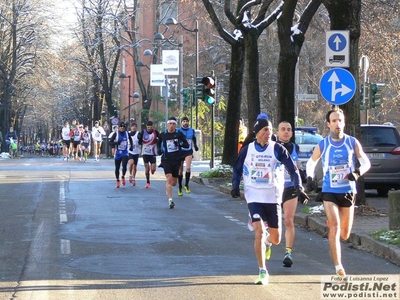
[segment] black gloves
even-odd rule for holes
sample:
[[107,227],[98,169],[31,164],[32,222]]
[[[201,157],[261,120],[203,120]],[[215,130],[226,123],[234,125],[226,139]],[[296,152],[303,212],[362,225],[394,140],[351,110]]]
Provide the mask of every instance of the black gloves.
[[194,145],[194,148],[196,152],[199,150],[198,146],[196,145]]
[[298,200],[303,204],[307,204],[310,199],[308,195],[307,195],[302,187],[296,189],[297,191]]
[[240,190],[239,186],[236,186],[232,188],[231,192],[231,196],[234,198],[240,197]]
[[360,176],[360,172],[359,169],[357,169],[353,172],[349,173],[347,177],[349,181],[357,181]]
[[309,192],[313,191],[315,189],[315,185],[312,177],[308,176],[307,178],[306,187],[306,191]]

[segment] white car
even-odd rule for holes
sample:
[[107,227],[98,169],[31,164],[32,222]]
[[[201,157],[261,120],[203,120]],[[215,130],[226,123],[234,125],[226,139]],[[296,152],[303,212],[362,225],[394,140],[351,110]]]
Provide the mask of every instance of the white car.
[[320,134],[316,133],[317,129],[316,127],[296,127],[295,132],[295,143],[299,145],[300,150],[299,157],[299,168],[300,172],[303,182],[305,182],[307,177],[306,176],[306,164],[308,160],[311,156],[315,147],[323,138]]

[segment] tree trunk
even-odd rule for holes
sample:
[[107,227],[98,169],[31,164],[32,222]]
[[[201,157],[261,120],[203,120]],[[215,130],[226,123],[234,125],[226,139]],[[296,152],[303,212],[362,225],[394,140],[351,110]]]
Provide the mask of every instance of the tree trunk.
[[244,60],[244,46],[240,44],[232,46],[231,62],[229,86],[229,94],[226,115],[226,123],[224,139],[224,144],[222,160],[222,164],[233,165],[237,157],[237,147],[231,147],[238,144],[239,122],[241,107],[242,88],[243,82]]
[[245,65],[245,75],[248,111],[248,117],[249,129],[252,130],[252,126],[260,112],[260,101],[259,78],[259,64],[258,41],[258,30],[250,30],[244,33],[245,57],[246,64]]
[[[349,58],[350,64],[348,70],[354,77],[356,80],[356,86],[359,86],[359,58],[358,54],[359,48],[359,40],[361,32],[360,24],[361,8],[361,0],[338,0],[340,1],[325,0],[323,2],[329,13],[331,24],[331,30],[349,30],[350,34],[350,49]],[[358,93],[357,91],[354,98],[341,107],[343,110],[345,115],[346,125],[345,132],[358,138],[360,137],[360,103]],[[358,182],[358,192],[356,198],[356,204],[365,204],[366,202],[363,177],[362,176]]]

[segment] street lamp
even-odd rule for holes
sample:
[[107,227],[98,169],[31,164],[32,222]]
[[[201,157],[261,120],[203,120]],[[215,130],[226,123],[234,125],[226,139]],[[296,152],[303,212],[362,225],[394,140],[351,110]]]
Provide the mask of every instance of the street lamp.
[[[196,55],[195,74],[195,78],[199,77],[198,76],[199,70],[199,39],[198,32],[199,34],[198,25],[198,20],[195,21],[195,29],[190,29],[185,27],[182,23],[178,22],[177,21],[177,20],[171,17],[170,17],[165,21],[165,25],[179,25],[185,30],[189,32],[194,32],[196,37],[196,45],[195,49]],[[198,103],[196,98],[196,129],[198,129]]]
[[[128,92],[128,122],[130,122],[130,110],[131,102],[131,98],[135,96],[131,96],[130,92],[131,90],[131,75],[126,75],[125,73],[121,73],[119,77],[122,79],[126,79],[127,78],[129,79]],[[137,98],[139,98],[140,97],[138,93]]]

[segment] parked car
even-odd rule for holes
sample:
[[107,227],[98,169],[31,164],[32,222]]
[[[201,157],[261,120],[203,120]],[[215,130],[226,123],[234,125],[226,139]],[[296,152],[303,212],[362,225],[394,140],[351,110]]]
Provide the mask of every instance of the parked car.
[[316,127],[295,127],[295,143],[299,145],[300,150],[299,157],[299,169],[303,182],[307,181],[306,180],[306,164],[308,160],[311,156],[315,146],[324,138],[320,134],[316,133],[317,129]]
[[[385,197],[390,189],[400,189],[400,135],[397,129],[392,124],[386,123],[389,125],[361,125],[361,137],[360,141],[364,151],[370,160],[371,164],[371,168],[364,176],[365,189],[376,189],[380,197]],[[316,167],[316,179],[318,183],[318,188],[320,189],[322,185],[322,170],[320,160]]]

